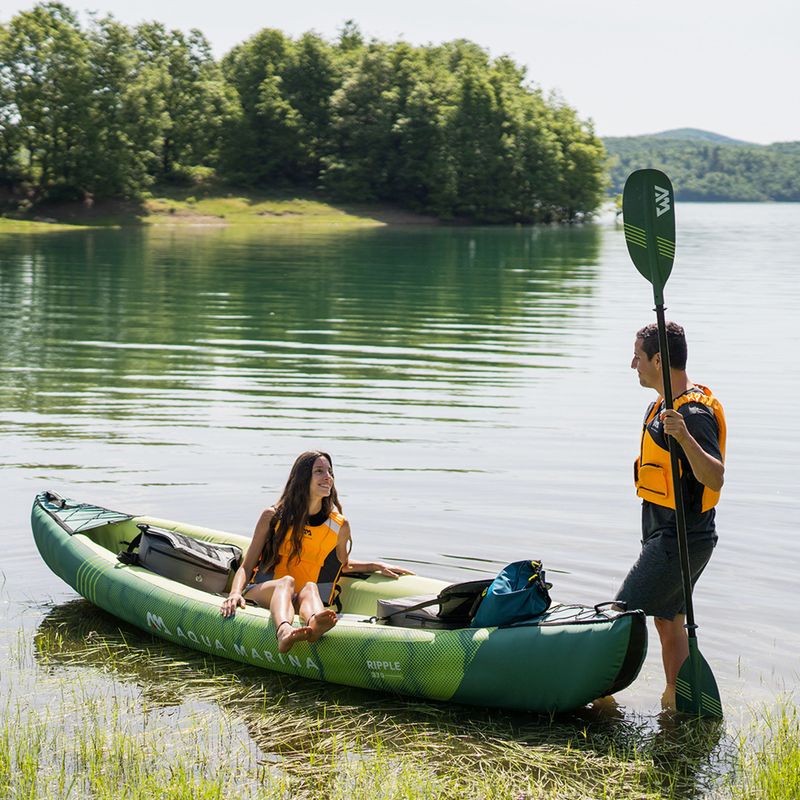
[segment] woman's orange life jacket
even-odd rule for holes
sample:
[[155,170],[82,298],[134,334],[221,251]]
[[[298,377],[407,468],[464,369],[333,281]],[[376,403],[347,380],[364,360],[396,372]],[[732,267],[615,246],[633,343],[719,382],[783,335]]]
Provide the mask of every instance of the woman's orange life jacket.
[[[290,535],[285,536],[278,549],[278,561],[270,575],[264,575],[261,580],[276,579],[289,575],[294,578],[297,592],[309,581],[317,584],[323,601],[326,605],[333,602],[336,585],[340,576],[342,565],[336,553],[336,547],[340,530],[345,521],[344,516],[332,510],[326,520],[318,525],[305,525],[301,550],[297,558],[291,559],[292,544]],[[255,583],[263,560],[263,550],[251,574],[250,581]]]
[[[637,495],[643,499],[658,505],[674,509],[675,501],[669,450],[658,445],[651,435],[648,427],[662,408],[663,397],[649,406],[645,418],[641,437],[640,454],[634,465],[634,479]],[[699,403],[709,407],[714,414],[718,427],[720,452],[724,463],[726,439],[726,423],[723,409],[721,404],[707,387],[697,384],[692,389],[676,398],[672,407],[676,409],[689,402]],[[720,498],[720,493],[704,486],[703,490],[701,511],[706,512],[715,506]]]

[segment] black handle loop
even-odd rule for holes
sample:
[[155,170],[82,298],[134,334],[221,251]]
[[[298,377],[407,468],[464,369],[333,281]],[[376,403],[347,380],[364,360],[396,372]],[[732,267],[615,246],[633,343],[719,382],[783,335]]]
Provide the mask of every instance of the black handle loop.
[[594,609],[597,614],[601,613],[604,608],[609,608],[616,606],[619,610],[623,611],[627,611],[627,602],[620,600],[613,600],[609,601],[605,601],[594,605]]

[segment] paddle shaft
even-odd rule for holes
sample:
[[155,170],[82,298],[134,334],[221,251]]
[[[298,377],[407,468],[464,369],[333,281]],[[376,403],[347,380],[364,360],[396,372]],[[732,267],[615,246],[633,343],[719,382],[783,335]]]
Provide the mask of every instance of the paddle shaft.
[[[673,487],[678,546],[686,610],[686,629],[690,638],[695,638],[697,626],[694,621],[690,568],[683,498],[680,475],[679,458],[680,445],[668,434],[666,438],[670,456]],[[673,409],[673,401],[668,344],[663,303],[658,303],[655,309],[657,318],[665,407],[668,411]]]

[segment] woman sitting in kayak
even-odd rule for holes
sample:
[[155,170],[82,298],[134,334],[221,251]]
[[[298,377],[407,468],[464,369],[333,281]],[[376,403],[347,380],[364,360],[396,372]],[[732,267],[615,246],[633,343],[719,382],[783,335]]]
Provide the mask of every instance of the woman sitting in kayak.
[[[298,641],[315,642],[337,622],[335,611],[325,607],[334,601],[337,578],[344,572],[375,572],[393,578],[412,573],[405,569],[378,562],[358,562],[350,559],[351,535],[349,523],[342,514],[335,486],[330,455],[317,451],[301,453],[294,463],[282,495],[276,504],[262,513],[256,525],[252,540],[234,577],[229,595],[222,604],[221,614],[226,617],[234,616],[237,608],[245,606],[245,597],[270,610],[276,629],[279,653],[285,653]],[[296,611],[304,624],[295,629],[292,623]]]

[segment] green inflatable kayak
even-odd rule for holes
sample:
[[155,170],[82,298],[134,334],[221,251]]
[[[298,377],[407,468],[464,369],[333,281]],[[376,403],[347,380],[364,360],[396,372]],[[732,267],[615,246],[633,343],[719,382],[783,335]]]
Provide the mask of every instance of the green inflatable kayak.
[[566,711],[625,688],[636,678],[646,654],[647,638],[645,618],[640,611],[618,612],[601,607],[555,605],[534,621],[508,627],[439,629],[381,624],[375,621],[378,600],[437,595],[447,583],[419,576],[404,576],[396,580],[374,575],[347,576],[343,579],[337,625],[315,643],[299,642],[286,654],[279,654],[269,611],[250,605],[227,620],[220,615],[220,596],[167,578],[139,565],[122,563],[117,557],[139,533],[138,525],[150,525],[212,544],[230,544],[246,549],[246,537],[159,519],[116,512],[95,505],[62,499],[46,491],[37,497],[32,508],[32,528],[37,547],[48,566],[83,597],[122,620],[172,642],[221,657],[307,678],[437,700],[538,712]]

